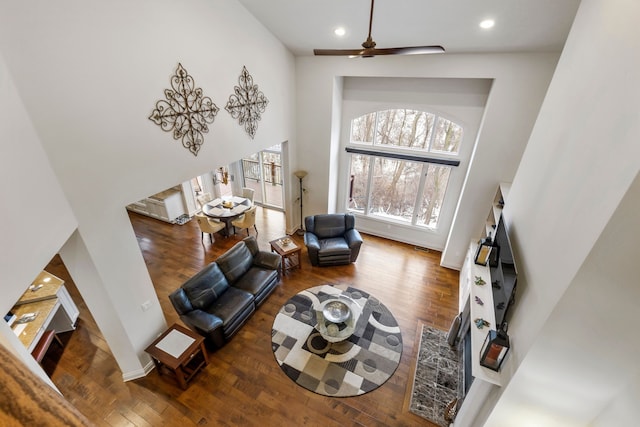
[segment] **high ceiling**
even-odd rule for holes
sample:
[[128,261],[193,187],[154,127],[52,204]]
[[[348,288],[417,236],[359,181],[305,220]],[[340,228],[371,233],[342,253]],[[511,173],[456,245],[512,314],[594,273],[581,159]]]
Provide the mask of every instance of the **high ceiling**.
[[[428,45],[441,45],[450,53],[559,51],[561,51],[579,5],[580,0],[376,0],[374,10],[372,37],[380,48]],[[248,10],[296,55],[313,55],[313,48],[332,49],[357,49],[367,37],[371,0],[239,0]],[[495,26],[488,30],[480,29],[479,22],[489,18],[495,20]],[[346,29],[346,35],[339,39],[332,31],[340,25]]]

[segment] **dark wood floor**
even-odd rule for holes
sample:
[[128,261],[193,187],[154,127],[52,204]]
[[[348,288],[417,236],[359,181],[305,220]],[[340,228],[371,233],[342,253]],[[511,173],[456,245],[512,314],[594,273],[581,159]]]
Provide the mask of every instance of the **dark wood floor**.
[[[408,411],[408,399],[411,389],[420,325],[427,324],[446,331],[457,312],[458,290],[458,272],[439,267],[439,252],[418,250],[412,246],[363,234],[365,242],[356,264],[336,267],[312,267],[303,249],[302,270],[294,270],[284,277],[281,284],[226,346],[210,355],[210,364],[193,381],[185,392],[154,370],[145,378],[124,383],[113,356],[59,258],[55,258],[47,269],[67,281],[70,292],[80,308],[80,319],[76,330],[62,335],[65,345],[63,351],[53,346],[42,364],[66,398],[97,425],[112,426],[276,426],[281,425],[334,426],[356,425],[369,426],[428,426],[433,425]],[[331,398],[315,394],[296,385],[278,367],[271,350],[271,328],[275,315],[286,300],[300,290],[325,283],[348,283],[373,294],[393,312],[402,330],[404,349],[399,367],[391,379],[379,388],[362,396],[347,398]],[[212,245],[207,238],[202,243],[197,223],[193,221],[181,226],[168,224],[130,212],[130,217],[151,277],[168,323],[180,322],[167,296],[185,280],[241,239],[238,235],[226,238],[218,236]],[[285,234],[283,213],[258,208],[258,239],[261,249],[269,250],[268,242]],[[302,237],[294,236],[297,243],[302,244]]]

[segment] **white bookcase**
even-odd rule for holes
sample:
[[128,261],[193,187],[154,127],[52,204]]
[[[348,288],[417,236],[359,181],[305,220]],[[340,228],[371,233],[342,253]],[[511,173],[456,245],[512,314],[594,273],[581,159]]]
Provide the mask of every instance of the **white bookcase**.
[[[472,375],[477,379],[483,380],[495,385],[502,386],[500,373],[481,366],[479,362],[481,348],[489,330],[496,330],[495,312],[491,280],[489,267],[475,264],[474,259],[478,244],[475,240],[470,243],[460,274],[459,293],[459,308],[462,313],[468,300],[469,301],[471,330]],[[501,183],[494,196],[483,228],[480,234],[480,239],[490,235],[495,237],[495,229],[498,224],[511,184]],[[476,328],[475,319],[483,319],[490,324],[482,328]],[[485,285],[476,285],[476,278],[481,278]],[[481,300],[482,305],[475,299]]]

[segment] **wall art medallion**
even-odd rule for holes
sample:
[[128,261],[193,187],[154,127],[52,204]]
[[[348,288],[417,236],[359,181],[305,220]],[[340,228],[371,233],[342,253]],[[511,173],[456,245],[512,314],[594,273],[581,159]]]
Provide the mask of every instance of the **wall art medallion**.
[[156,101],[156,107],[148,118],[167,132],[173,132],[173,138],[181,141],[183,146],[196,156],[204,141],[204,134],[209,131],[208,124],[212,124],[219,109],[209,97],[203,96],[202,88],[196,88],[193,77],[189,75],[185,68],[179,63],[175,73],[171,78],[171,89],[164,89],[165,100]]
[[244,65],[239,80],[239,86],[234,86],[234,90],[235,94],[231,95],[225,108],[231,115],[234,119],[238,119],[238,122],[253,139],[256,132],[261,115],[265,111],[268,101],[264,94],[258,89],[258,85],[254,84],[253,78],[249,73]]

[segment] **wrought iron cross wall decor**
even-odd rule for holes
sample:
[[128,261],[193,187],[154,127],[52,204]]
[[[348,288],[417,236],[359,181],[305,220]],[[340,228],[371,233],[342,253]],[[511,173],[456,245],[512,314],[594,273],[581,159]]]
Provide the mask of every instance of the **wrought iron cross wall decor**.
[[179,63],[175,74],[171,79],[171,89],[165,89],[164,93],[166,100],[157,101],[155,108],[149,118],[167,132],[173,132],[173,138],[181,141],[183,146],[196,156],[204,140],[203,134],[209,131],[208,124],[212,124],[219,109],[209,97],[205,97],[201,88],[195,88],[194,80]]
[[245,66],[243,66],[242,72],[238,80],[240,85],[234,87],[235,94],[230,96],[229,100],[225,108],[231,115],[234,119],[238,119],[239,124],[244,127],[245,130],[250,136],[253,139],[257,129],[258,122],[261,118],[261,114],[265,111],[268,101],[262,92],[258,90],[258,85],[255,85],[252,77],[247,70]]

